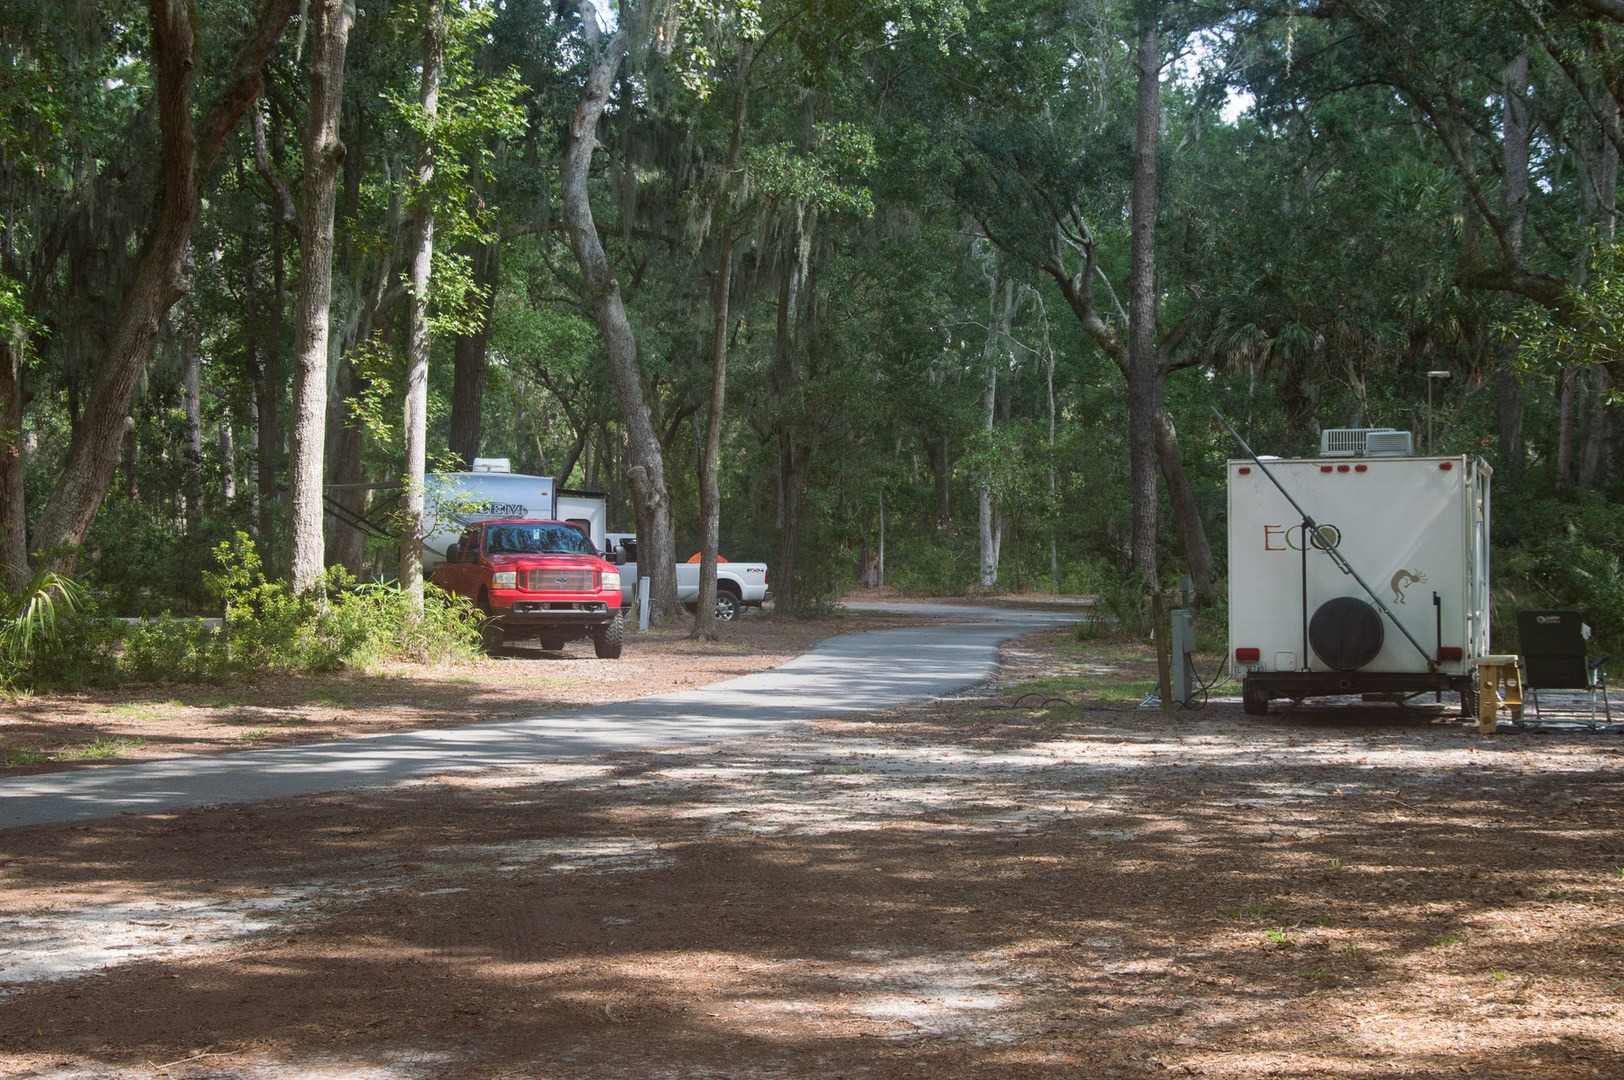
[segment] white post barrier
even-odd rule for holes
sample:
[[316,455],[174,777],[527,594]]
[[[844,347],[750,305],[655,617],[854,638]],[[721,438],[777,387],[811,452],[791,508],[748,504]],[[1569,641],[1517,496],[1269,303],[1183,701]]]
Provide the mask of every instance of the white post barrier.
[[646,632],[649,628],[649,601],[650,579],[646,577],[639,577],[637,584],[638,630]]

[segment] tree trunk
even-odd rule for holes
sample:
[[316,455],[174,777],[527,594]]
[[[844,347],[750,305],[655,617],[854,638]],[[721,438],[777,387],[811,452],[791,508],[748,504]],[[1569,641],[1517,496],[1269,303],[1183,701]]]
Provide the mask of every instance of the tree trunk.
[[[1525,50],[1506,69],[1503,88],[1504,157],[1505,179],[1504,193],[1507,243],[1514,256],[1520,256],[1526,222],[1531,126],[1528,121],[1525,97],[1528,87],[1529,59]],[[1500,348],[1493,374],[1499,459],[1507,480],[1515,481],[1521,475],[1524,452],[1522,435],[1524,406],[1522,385],[1514,370],[1515,342],[1506,342]]]
[[[480,247],[473,256],[474,285],[478,291],[478,329],[472,334],[459,335],[454,343],[453,382],[449,423],[449,449],[461,461],[463,469],[470,468],[479,454],[481,441],[483,396],[485,391],[487,354],[496,293],[500,275],[500,247],[496,243]],[[567,482],[568,472],[564,471],[557,477],[560,484]]]
[[222,501],[227,506],[236,499],[236,477],[234,468],[235,456],[235,439],[232,414],[228,408],[222,411],[219,433],[219,451],[222,468]]
[[126,418],[123,436],[120,440],[120,466],[123,470],[125,479],[124,494],[126,500],[133,504],[141,501],[139,478],[140,450],[137,427],[133,418]]
[[1131,507],[1131,566],[1144,589],[1154,590],[1158,584],[1156,541],[1158,515],[1156,434],[1161,401],[1156,344],[1155,240],[1160,99],[1160,62],[1156,4],[1141,17],[1137,55],[1138,77],[1136,137],[1131,202],[1131,261],[1126,379],[1127,383]]
[[879,530],[877,555],[874,580],[872,584],[873,588],[884,588],[886,580],[886,538],[888,521],[886,504],[883,489],[879,492],[878,524]]
[[1158,457],[1193,584],[1198,594],[1206,595],[1214,586],[1214,569],[1213,558],[1200,508],[1183,467],[1176,428],[1171,414],[1163,403],[1156,412],[1156,429]]
[[417,227],[409,274],[410,284],[409,336],[404,414],[405,465],[402,532],[399,559],[400,586],[407,594],[408,612],[413,619],[420,617],[423,609],[422,539],[426,532],[424,526],[429,352],[431,343],[428,323],[429,289],[432,266],[435,221],[431,191],[435,168],[432,134],[437,119],[444,35],[444,16],[440,0],[427,0],[422,43],[423,66],[421,80],[419,142],[416,167]]
[[[1049,323],[1046,309],[1039,300],[1043,320],[1047,419],[1047,445],[1049,450],[1048,487],[1052,506],[1058,506],[1058,475],[1055,459],[1057,424],[1056,396],[1054,387],[1056,359],[1049,337]],[[1052,523],[1049,532],[1050,577],[1052,591],[1059,594],[1061,584],[1058,553],[1058,530]]]
[[182,483],[185,531],[187,535],[195,535],[200,527],[203,509],[201,379],[201,360],[188,332],[182,346],[185,358],[185,368],[183,380],[183,404],[187,435]]
[[[362,423],[351,414],[347,404],[361,392],[362,382],[352,350],[339,355],[328,411],[323,476],[332,489],[328,500],[349,515],[364,516],[371,503],[371,492],[363,486],[368,479],[363,461],[364,435]],[[341,522],[325,536],[325,561],[327,566],[343,566],[359,578],[367,575],[366,533]]]
[[1606,472],[1607,450],[1610,440],[1610,410],[1606,402],[1610,389],[1610,377],[1608,367],[1596,364],[1588,373],[1583,447],[1578,478],[1581,488],[1593,490],[1603,488],[1607,479]]
[[801,524],[802,480],[805,462],[796,433],[800,381],[794,358],[793,331],[800,300],[801,280],[801,263],[793,253],[799,248],[798,238],[792,237],[785,247],[787,251],[779,284],[771,384],[775,407],[773,420],[778,452],[777,474],[779,497],[778,525],[780,530],[776,596],[779,609],[794,613],[800,602],[797,579],[797,556]]
[[289,583],[296,592],[307,592],[319,583],[323,570],[323,486],[334,227],[338,177],[346,150],[339,137],[345,55],[354,13],[348,0],[310,0],[311,50],[309,118],[304,139],[305,172],[300,204],[300,276],[295,305],[294,395],[290,477],[291,501]]
[[657,623],[678,610],[675,570],[675,552],[663,453],[655,427],[635,337],[627,316],[618,281],[614,276],[593,220],[588,183],[598,124],[618,74],[627,29],[622,23],[605,43],[594,5],[588,0],[576,0],[591,63],[578,110],[570,131],[562,166],[563,221],[604,341],[618,396],[629,452],[625,477],[633,497],[638,524],[639,570],[650,578],[651,621]]
[[713,641],[718,639],[715,617],[720,508],[719,459],[724,410],[728,352],[728,330],[734,259],[732,199],[741,157],[753,53],[749,41],[742,43],[732,130],[716,215],[720,225],[717,276],[713,291],[712,378],[704,441],[699,466],[702,537],[700,587],[692,637]]
[[[700,585],[692,637],[711,641],[718,640],[715,616],[720,507],[719,466],[721,434],[725,402],[729,300],[733,268],[733,248],[732,223],[724,216],[722,233],[719,240],[718,269],[713,295],[712,379],[704,441],[700,461],[700,503],[702,532]],[[736,126],[729,167],[736,165],[740,133]]]
[[24,372],[21,347],[12,340],[0,343],[0,590],[19,591],[27,579],[28,554],[26,508],[23,482],[22,425],[24,401]]
[[256,426],[256,483],[260,550],[268,566],[280,560],[281,545],[273,548],[282,500],[278,482],[283,452],[282,403],[287,381],[282,349],[286,288],[285,261],[285,225],[272,217],[272,287],[263,349],[256,343],[249,344],[259,358],[254,390],[257,407]]
[[1555,487],[1562,489],[1570,485],[1573,477],[1573,450],[1575,439],[1576,400],[1578,393],[1578,372],[1569,367],[1563,371],[1560,386],[1557,449],[1555,460]]
[[[576,466],[580,462],[588,447],[588,433],[584,428],[576,432],[569,449],[565,454],[558,471],[558,482],[561,486],[567,476],[572,475]],[[587,482],[588,489],[592,489],[593,485],[589,475]]]
[[149,17],[152,33],[154,92],[162,144],[161,192],[157,215],[105,357],[92,378],[90,397],[81,422],[76,426],[65,466],[37,527],[37,538],[46,566],[64,572],[73,570],[81,543],[113,478],[130,402],[149,359],[165,314],[188,290],[182,279],[184,259],[198,207],[197,144],[191,117],[194,38],[187,5],[179,0],[150,0]]
[[[983,426],[991,450],[998,405],[998,374],[1001,361],[1006,354],[1006,344],[1012,333],[1015,304],[1013,282],[1006,280],[1003,284],[1002,302],[1000,307],[997,280],[993,277],[989,308],[989,325],[984,349]],[[993,589],[998,585],[1000,531],[995,498],[990,482],[984,477],[978,488],[978,534],[980,555],[979,586],[984,589]]]
[[162,323],[170,308],[191,287],[183,277],[183,264],[199,205],[199,172],[214,162],[227,136],[260,91],[262,66],[301,0],[267,0],[256,23],[239,50],[235,67],[221,96],[211,108],[199,132],[192,124],[191,105],[195,59],[191,6],[183,0],[147,0],[151,31],[153,92],[161,144],[158,205],[105,354],[91,380],[91,396],[36,531],[36,545],[46,568],[71,573],[84,537],[113,479],[130,402],[145,370]]

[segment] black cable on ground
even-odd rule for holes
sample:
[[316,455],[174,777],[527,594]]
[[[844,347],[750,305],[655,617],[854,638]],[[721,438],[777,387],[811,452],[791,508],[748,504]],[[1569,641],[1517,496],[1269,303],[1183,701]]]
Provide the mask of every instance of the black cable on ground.
[[1001,710],[1012,710],[1025,709],[1030,710],[1048,708],[1053,706],[1076,707],[1075,703],[1063,697],[1047,696],[1037,692],[1029,692],[1018,697],[1012,702],[986,706],[990,709]]

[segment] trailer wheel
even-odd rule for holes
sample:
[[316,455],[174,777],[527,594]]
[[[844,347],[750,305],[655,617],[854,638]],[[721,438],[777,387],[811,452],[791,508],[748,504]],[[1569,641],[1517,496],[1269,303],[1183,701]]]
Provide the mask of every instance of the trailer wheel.
[[1244,686],[1242,700],[1244,715],[1261,716],[1267,714],[1270,698],[1266,692],[1254,689],[1249,686]]
[[593,636],[595,656],[600,659],[618,659],[623,653],[623,616],[617,613],[612,620],[595,631]]

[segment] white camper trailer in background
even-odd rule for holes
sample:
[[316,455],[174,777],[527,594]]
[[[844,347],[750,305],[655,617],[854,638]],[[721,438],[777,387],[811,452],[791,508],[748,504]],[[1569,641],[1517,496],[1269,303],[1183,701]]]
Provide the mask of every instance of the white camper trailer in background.
[[606,540],[607,496],[601,493],[557,489],[553,478],[511,473],[508,458],[477,458],[470,472],[429,474],[426,478],[425,516],[428,534],[423,542],[423,559],[426,570],[444,561],[446,548],[455,542],[466,526],[474,521],[504,518],[569,521],[582,526],[596,549],[603,552]]
[[1229,638],[1234,669],[1243,679],[1243,707],[1248,714],[1266,713],[1270,699],[1372,693],[1406,695],[1429,691],[1458,692],[1465,714],[1476,715],[1476,659],[1489,652],[1489,466],[1480,457],[1410,455],[1410,433],[1379,429],[1325,431],[1319,457],[1298,459],[1248,458],[1228,462]]

